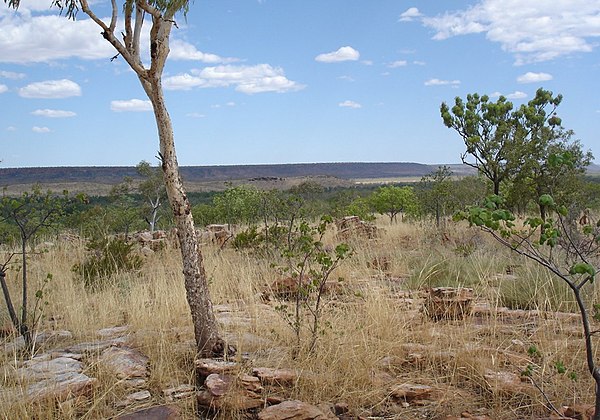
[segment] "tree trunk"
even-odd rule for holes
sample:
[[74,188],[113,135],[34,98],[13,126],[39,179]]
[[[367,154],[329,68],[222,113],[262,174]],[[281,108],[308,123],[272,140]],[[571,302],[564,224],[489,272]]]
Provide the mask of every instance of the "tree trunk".
[[217,323],[213,312],[202,255],[198,243],[190,205],[181,179],[175,150],[173,130],[171,120],[165,105],[160,79],[150,82],[151,89],[146,89],[152,103],[156,120],[159,138],[163,172],[167,195],[174,215],[182,258],[184,279],[187,299],[191,312],[198,353],[203,356],[219,356],[224,354],[226,349],[229,355],[234,352],[232,347],[227,348],[223,340],[219,337]]

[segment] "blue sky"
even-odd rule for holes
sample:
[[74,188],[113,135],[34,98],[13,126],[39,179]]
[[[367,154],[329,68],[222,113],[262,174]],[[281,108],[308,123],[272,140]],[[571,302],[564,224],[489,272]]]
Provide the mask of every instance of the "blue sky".
[[[586,148],[600,156],[600,0],[468,0],[449,1],[329,0],[195,0],[186,18],[179,16],[171,37],[171,53],[162,82],[173,121],[180,165],[206,165],[315,162],[383,162],[458,163],[464,146],[457,134],[444,126],[439,115],[439,103],[472,93],[507,96],[517,105],[532,98],[539,86],[565,96],[558,112],[565,127],[573,129]],[[153,115],[137,79],[123,60],[109,61],[115,53],[94,24],[81,12],[76,22],[69,21],[50,8],[50,0],[23,0],[17,12],[0,5],[0,165],[6,167],[34,166],[133,165],[144,159],[154,163],[158,143]],[[90,3],[98,16],[109,16],[109,1],[97,0]]]

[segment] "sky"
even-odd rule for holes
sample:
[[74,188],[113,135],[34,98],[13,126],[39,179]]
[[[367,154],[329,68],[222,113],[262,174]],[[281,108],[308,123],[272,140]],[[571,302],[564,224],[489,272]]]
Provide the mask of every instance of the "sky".
[[[180,165],[218,165],[321,162],[381,162],[458,163],[465,146],[457,133],[444,126],[439,111],[440,104],[471,93],[487,94],[495,100],[503,94],[517,106],[533,98],[540,87],[565,96],[557,112],[566,128],[574,130],[576,139],[600,158],[600,0],[457,0],[453,1],[355,0],[194,0],[186,16],[177,16],[170,43],[171,50],[162,81],[172,122]],[[51,0],[23,0],[17,12],[0,4],[0,167],[77,166],[111,166],[134,165],[143,160],[156,163],[158,140],[152,108],[135,75],[122,58],[110,59],[116,54],[92,21],[81,11],[74,22],[50,7]],[[92,0],[90,8],[107,22],[110,15],[110,1]],[[147,56],[148,24],[141,39]]]

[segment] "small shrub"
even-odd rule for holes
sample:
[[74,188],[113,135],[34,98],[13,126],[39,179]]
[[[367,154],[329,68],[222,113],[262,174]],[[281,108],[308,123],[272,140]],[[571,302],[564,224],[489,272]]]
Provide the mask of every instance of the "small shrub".
[[82,278],[86,288],[96,289],[100,289],[104,287],[107,279],[118,272],[128,272],[140,270],[144,260],[139,256],[132,253],[134,244],[117,238],[105,238],[91,240],[86,247],[89,255],[83,263],[74,264],[72,270]]

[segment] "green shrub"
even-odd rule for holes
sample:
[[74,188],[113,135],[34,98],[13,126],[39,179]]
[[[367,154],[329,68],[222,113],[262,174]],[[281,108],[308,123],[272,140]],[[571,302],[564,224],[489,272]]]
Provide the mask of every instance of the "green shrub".
[[86,247],[89,255],[83,263],[74,264],[72,270],[81,277],[86,288],[95,289],[102,289],[110,277],[119,272],[130,272],[139,270],[143,264],[143,259],[138,255],[132,254],[134,244],[117,238],[106,238],[92,239]]

